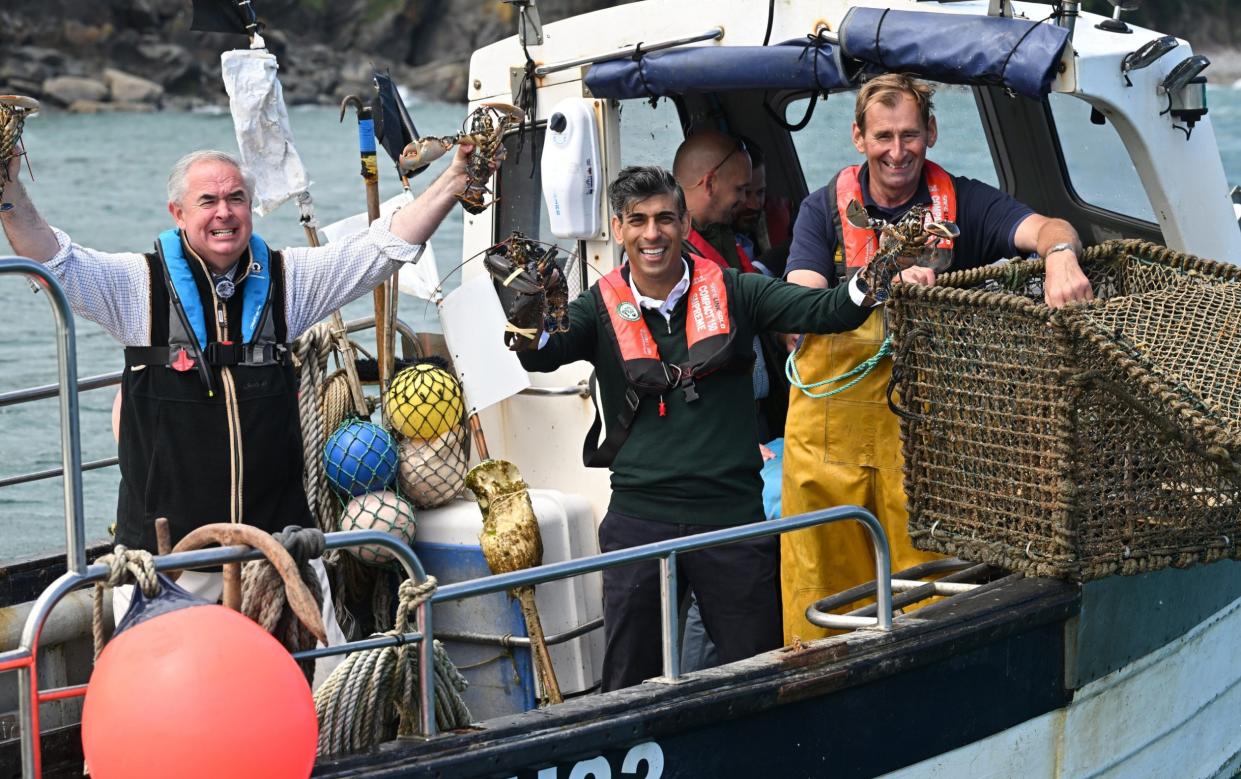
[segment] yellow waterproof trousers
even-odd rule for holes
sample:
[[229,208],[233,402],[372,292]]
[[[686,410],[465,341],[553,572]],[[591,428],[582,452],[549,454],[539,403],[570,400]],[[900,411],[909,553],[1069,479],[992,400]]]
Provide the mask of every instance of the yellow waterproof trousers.
[[[857,505],[872,511],[884,528],[890,544],[894,572],[941,556],[914,549],[908,536],[899,419],[887,406],[886,391],[891,374],[891,361],[886,358],[866,377],[847,390],[827,398],[810,398],[795,386],[791,390],[784,453],[782,512],[784,517],[839,505]],[[831,633],[806,621],[805,608],[818,600],[875,578],[874,552],[867,531],[857,522],[843,521],[781,535],[781,569],[785,643],[790,643],[795,635],[806,641]],[[806,335],[796,362],[805,385],[844,374],[877,353],[884,339],[882,309],[876,309],[856,331],[829,335]],[[812,390],[820,392],[841,386],[842,382]]]

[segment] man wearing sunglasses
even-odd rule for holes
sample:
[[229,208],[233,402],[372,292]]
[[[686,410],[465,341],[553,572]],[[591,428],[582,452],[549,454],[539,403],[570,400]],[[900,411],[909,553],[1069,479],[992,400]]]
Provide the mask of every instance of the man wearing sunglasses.
[[742,139],[714,131],[701,131],[690,136],[679,146],[674,159],[673,174],[684,192],[691,223],[686,239],[693,251],[725,268],[730,267],[745,272],[754,272],[753,260],[738,244],[732,228],[732,221],[746,201],[751,180],[752,171],[749,153]]

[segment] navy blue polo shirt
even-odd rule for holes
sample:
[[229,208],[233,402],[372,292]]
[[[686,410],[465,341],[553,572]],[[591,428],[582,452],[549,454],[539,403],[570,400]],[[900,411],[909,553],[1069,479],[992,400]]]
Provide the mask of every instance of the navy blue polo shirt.
[[[1015,256],[1020,253],[1014,244],[1015,233],[1020,223],[1034,211],[991,185],[970,178],[952,176],[957,202],[957,222],[962,234],[954,241],[954,258],[950,270],[962,270],[982,266],[1002,258]],[[792,242],[785,274],[802,269],[818,272],[828,279],[829,285],[836,284],[835,260],[837,237],[833,219],[829,211],[828,186],[809,194],[803,202],[794,225]],[[896,208],[888,209],[878,206],[869,195],[869,168],[863,163],[859,173],[864,205],[873,217],[896,221],[915,205],[930,205],[931,197],[924,176],[913,198]]]

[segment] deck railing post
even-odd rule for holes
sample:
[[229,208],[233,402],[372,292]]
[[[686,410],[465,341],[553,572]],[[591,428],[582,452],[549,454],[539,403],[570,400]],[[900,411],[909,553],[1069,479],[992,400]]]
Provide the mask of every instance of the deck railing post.
[[680,677],[679,624],[679,611],[677,573],[677,553],[673,551],[660,559],[661,621],[663,664],[664,677],[666,681],[674,682]]

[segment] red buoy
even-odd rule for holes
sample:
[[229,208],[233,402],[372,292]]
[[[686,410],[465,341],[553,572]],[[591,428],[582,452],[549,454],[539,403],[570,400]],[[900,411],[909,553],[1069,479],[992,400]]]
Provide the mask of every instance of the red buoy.
[[247,617],[218,605],[199,605],[173,611],[140,623],[118,634],[104,649],[90,678],[82,718],[82,738],[86,762],[93,777],[134,779],[250,777],[303,779],[311,774],[317,749],[318,728],[311,690],[295,661],[275,639]]

